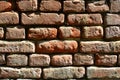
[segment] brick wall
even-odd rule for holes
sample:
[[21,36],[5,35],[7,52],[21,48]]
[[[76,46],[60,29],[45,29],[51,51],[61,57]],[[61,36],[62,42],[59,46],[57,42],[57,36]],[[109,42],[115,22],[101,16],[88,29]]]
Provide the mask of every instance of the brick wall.
[[62,80],[99,80],[97,79],[104,80],[115,80],[120,78],[120,54],[119,56],[120,50],[120,0],[0,0],[0,80],[57,80],[55,79]]

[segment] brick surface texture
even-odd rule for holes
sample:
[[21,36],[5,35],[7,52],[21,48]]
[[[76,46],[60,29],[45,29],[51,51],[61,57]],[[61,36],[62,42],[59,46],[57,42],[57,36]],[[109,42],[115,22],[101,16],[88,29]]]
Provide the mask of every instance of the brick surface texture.
[[0,0],[0,80],[119,80],[120,78],[120,0]]

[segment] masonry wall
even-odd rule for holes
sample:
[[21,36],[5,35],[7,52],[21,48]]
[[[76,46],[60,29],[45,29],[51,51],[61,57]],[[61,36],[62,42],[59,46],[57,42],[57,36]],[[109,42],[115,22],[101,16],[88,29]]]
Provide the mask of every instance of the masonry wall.
[[119,56],[120,50],[120,0],[0,0],[0,76],[1,80],[57,80],[55,79],[62,80],[115,80],[120,78],[120,54]]

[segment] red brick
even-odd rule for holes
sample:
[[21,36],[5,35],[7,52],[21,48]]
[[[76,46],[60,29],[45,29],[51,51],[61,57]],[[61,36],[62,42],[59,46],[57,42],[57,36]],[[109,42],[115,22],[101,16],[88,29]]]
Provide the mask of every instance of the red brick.
[[95,41],[88,41],[84,42],[80,42],[80,51],[83,52],[94,53],[101,52],[105,52],[106,53],[111,52],[111,48],[109,42]]
[[75,38],[73,39],[78,38],[79,40],[80,36],[80,29],[79,28],[67,26],[68,27],[65,26],[61,26],[59,29],[59,37],[62,39],[68,39]]
[[26,66],[28,62],[26,61],[28,60],[27,56],[23,55],[20,55],[15,54],[11,55],[8,55],[7,58],[7,65],[10,66]]
[[20,52],[25,53],[30,53],[31,51],[31,53],[35,52],[35,47],[33,43],[28,41],[17,41],[13,42],[5,41],[0,41],[0,52],[5,53],[9,53],[7,52],[12,53],[19,53],[17,52],[22,53]]
[[106,35],[104,36],[108,39],[120,39],[120,26],[109,26],[111,27],[106,27],[105,30]]
[[69,15],[68,16],[68,24],[71,25],[101,25],[103,23],[102,18],[103,17],[99,14],[71,14]]
[[5,64],[6,63],[5,56],[4,54],[0,54],[0,65]]
[[107,4],[106,5],[104,0],[102,1],[103,0],[99,1],[89,1],[89,3],[87,5],[87,11],[90,12],[104,12],[109,11],[109,8]]
[[44,12],[49,11],[47,12],[56,11],[60,11],[61,7],[61,3],[58,1],[52,0],[48,1],[50,0],[46,1],[42,0],[44,1],[41,1],[40,6],[40,10],[42,11],[46,11]]
[[19,18],[18,13],[14,12],[1,12],[0,15],[0,24],[6,24],[4,25],[11,24],[18,24],[19,22]]
[[1,70],[0,77],[1,78],[41,78],[41,68],[19,68],[18,70],[18,68],[4,67],[0,67],[0,72]]
[[27,25],[34,25],[32,24],[36,25],[34,24],[48,25],[62,25],[64,22],[64,15],[63,14],[51,13],[34,13],[28,14],[22,13],[22,24]]
[[103,28],[100,26],[91,26],[89,27],[84,27],[83,30],[83,38],[88,39],[99,39],[103,38]]
[[6,39],[25,39],[25,29],[23,28],[19,28],[16,27],[12,28],[7,28],[6,31]]
[[32,66],[49,66],[50,62],[50,59],[49,55],[39,54],[33,54],[31,55],[30,56],[29,65]]
[[94,59],[93,55],[83,54],[75,54],[74,57],[74,65],[93,65],[94,63]]
[[43,69],[44,79],[50,79],[48,78],[55,79],[63,79],[76,78],[82,78],[83,77],[85,73],[85,69],[82,67],[63,67],[59,68],[45,68]]
[[[20,0],[16,2],[18,3],[17,4],[20,11],[36,11],[37,9],[37,0]],[[29,5],[29,6],[28,7],[28,5]]]
[[104,79],[111,79],[111,78],[115,79],[119,79],[120,77],[120,68],[118,67],[106,67],[108,68],[102,67],[88,67],[87,70],[87,77],[93,79],[93,78],[97,79],[95,78]]
[[7,11],[12,10],[12,4],[10,2],[6,1],[0,1],[0,12],[5,11]]
[[115,66],[117,62],[117,56],[115,55],[101,55],[97,54],[95,57],[95,63],[96,65],[107,66]]
[[120,12],[120,6],[119,8],[120,4],[120,0],[110,0],[110,6],[111,12]]
[[120,25],[120,15],[118,14],[109,14],[111,13],[107,14],[105,20],[106,18],[106,25]]
[[51,60],[51,64],[54,66],[65,66],[72,65],[72,55],[54,55]]
[[53,39],[57,37],[57,29],[55,28],[30,28],[28,32],[28,38],[31,39],[39,39],[37,40],[46,39]]
[[37,47],[36,51],[39,53],[62,53],[60,52],[65,53],[72,53],[77,52],[78,45],[76,41],[70,40],[72,41],[64,41],[54,40],[50,40],[52,41],[39,42],[36,47]]
[[4,30],[1,26],[0,28],[0,38],[1,40],[4,36]]
[[84,12],[85,10],[85,2],[82,0],[77,1],[73,0],[75,1],[64,1],[63,5],[64,3],[63,11],[66,12]]

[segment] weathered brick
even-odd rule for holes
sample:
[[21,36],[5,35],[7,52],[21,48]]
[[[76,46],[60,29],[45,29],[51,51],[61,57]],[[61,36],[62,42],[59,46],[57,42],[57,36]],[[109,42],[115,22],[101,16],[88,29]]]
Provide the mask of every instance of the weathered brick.
[[7,28],[6,31],[6,39],[25,39],[25,29],[23,28],[19,28],[16,27],[12,28]]
[[105,0],[100,0],[102,1],[89,1],[89,3],[87,5],[87,11],[90,12],[104,12],[109,11],[109,8],[107,4],[105,4]]
[[99,14],[71,14],[69,15],[68,16],[68,24],[71,25],[101,25],[103,23],[102,18],[103,17]]
[[51,64],[54,66],[65,66],[72,65],[72,55],[54,55],[51,60]]
[[110,0],[110,6],[111,12],[120,12],[120,6],[119,8],[120,4],[120,0]]
[[25,53],[26,51],[26,53],[31,52],[35,52],[35,47],[33,43],[28,41],[20,41],[12,42],[4,41],[0,41],[0,52],[4,53],[9,52],[16,53],[20,52],[18,53],[23,52]]
[[20,55],[15,54],[11,55],[8,55],[7,58],[7,65],[10,66],[26,66],[28,62],[26,61],[28,60],[27,56],[23,55]]
[[4,36],[4,30],[1,26],[0,28],[0,38],[1,40]]
[[41,76],[42,70],[39,68],[21,68],[20,71],[20,76],[23,78],[41,78]]
[[66,12],[84,12],[85,10],[85,2],[83,0],[79,0],[75,1],[76,0],[72,1],[64,1],[63,5],[64,3],[63,11]]
[[110,42],[111,50],[111,52],[117,53],[120,52],[120,41],[113,41],[115,42]]
[[0,1],[0,12],[3,11],[8,11],[12,9],[12,4],[10,2],[6,1]]
[[103,38],[103,28],[100,26],[91,26],[89,27],[84,27],[83,30],[83,38],[88,39],[99,39]]
[[[17,3],[18,7],[20,11],[36,11],[37,9],[37,0],[18,0]],[[29,6],[28,7],[28,5],[29,5]]]
[[101,68],[97,67],[88,67],[87,70],[87,74],[88,78],[97,78],[101,79],[105,78],[103,79],[114,78],[112,79],[120,78],[120,68],[118,67],[110,67],[104,68],[106,67],[99,67]]
[[30,54],[29,65],[32,66],[49,66],[50,62],[50,56],[49,55],[39,54],[32,54],[31,56]]
[[40,40],[41,39],[53,39],[57,37],[57,29],[55,28],[30,28],[28,32],[28,38],[31,39],[36,39]]
[[115,66],[117,62],[117,56],[115,55],[103,55],[97,54],[95,57],[95,63],[96,65],[107,66]]
[[41,1],[40,6],[40,10],[42,11],[46,11],[44,12],[49,11],[47,12],[55,11],[59,11],[61,8],[61,3],[59,1],[55,0],[53,0],[43,1],[45,0]]
[[83,77],[85,73],[85,69],[82,67],[63,67],[59,68],[45,68],[43,69],[44,79],[50,79],[48,78],[57,79],[63,79],[76,78],[82,78]]
[[80,38],[80,29],[75,27],[69,27],[71,26],[65,27],[66,26],[61,26],[59,29],[59,37],[62,39],[68,39],[75,38],[73,39],[77,38]]
[[15,68],[5,67],[0,67],[0,72],[1,70],[0,77],[1,78],[18,78],[19,76],[19,70]]
[[18,24],[19,22],[19,18],[18,13],[14,12],[1,12],[0,15],[0,24]]
[[44,25],[62,25],[64,22],[64,15],[63,14],[51,13],[41,13],[37,14],[33,13],[29,14],[22,13],[22,24],[27,25],[39,24]]
[[106,27],[105,30],[106,35],[104,36],[108,39],[120,39],[120,26],[109,26],[111,27]]
[[5,56],[4,54],[0,54],[0,65],[5,64],[6,63]]
[[118,65],[120,65],[120,54],[118,57]]
[[75,65],[93,65],[94,63],[94,59],[93,55],[83,54],[75,54],[74,57],[74,62],[73,60],[74,64]]
[[78,45],[76,41],[73,40],[69,41],[65,40],[67,41],[52,40],[51,41],[39,42],[36,47],[37,47],[36,51],[39,53],[62,53],[60,52],[65,53],[72,53],[77,52]]
[[120,25],[120,14],[109,14],[111,13],[107,14],[105,20],[106,18],[106,24],[109,25]]
[[0,67],[0,72],[1,70],[0,77],[1,78],[40,78],[41,76],[41,68],[22,68],[18,69],[18,68],[4,67]]
[[80,42],[80,51],[83,52],[93,53],[102,52],[108,52],[106,53],[111,52],[111,48],[109,44],[109,42],[95,41],[89,41],[85,42]]

